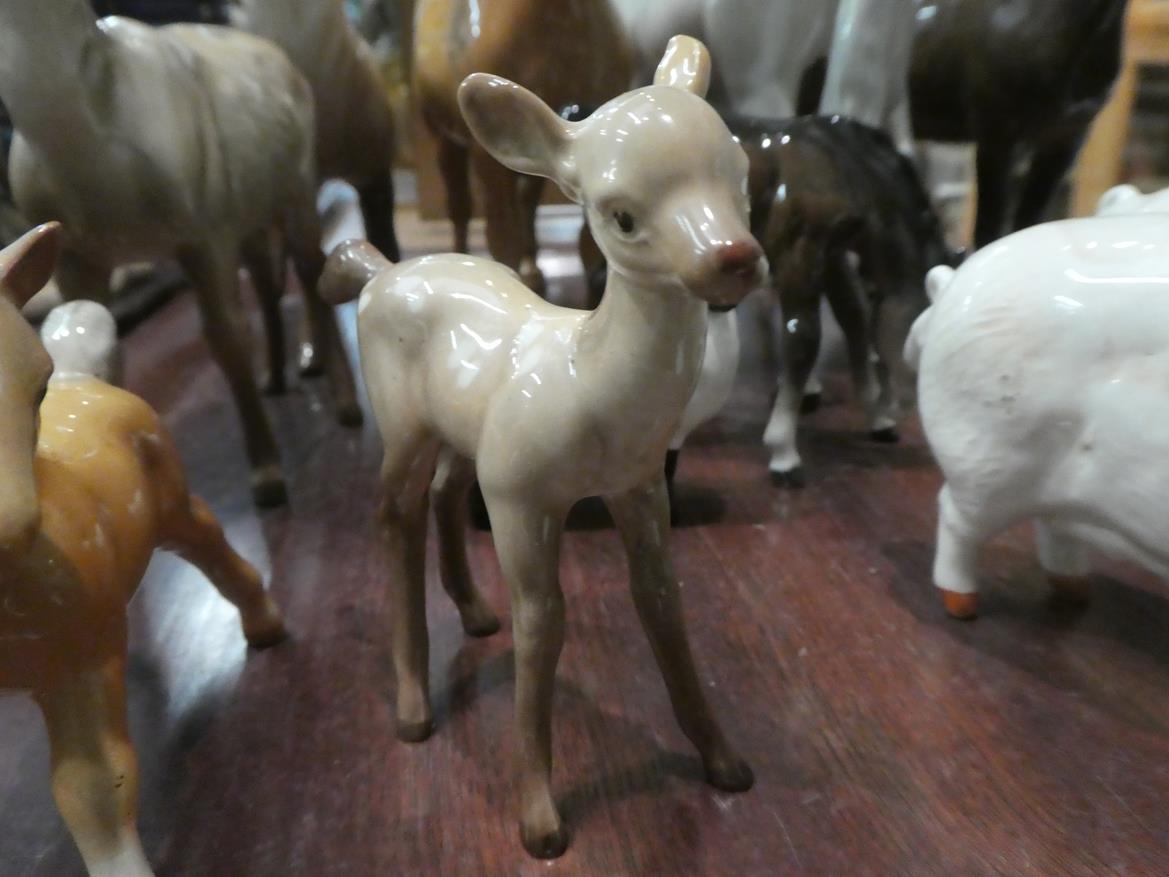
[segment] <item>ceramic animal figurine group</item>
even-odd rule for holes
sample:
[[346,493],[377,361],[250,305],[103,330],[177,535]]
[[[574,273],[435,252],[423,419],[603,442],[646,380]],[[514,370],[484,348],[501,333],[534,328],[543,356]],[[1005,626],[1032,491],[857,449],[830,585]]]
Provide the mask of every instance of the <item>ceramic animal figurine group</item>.
[[156,547],[174,550],[203,571],[224,596],[239,609],[248,642],[262,648],[284,637],[282,619],[255,569],[232,550],[207,505],[189,494],[178,455],[156,413],[142,400],[92,375],[110,369],[110,352],[99,339],[111,339],[112,318],[96,304],[76,305],[52,320],[50,347],[61,357],[51,381],[54,363],[18,310],[50,277],[60,234],[55,224],[36,228],[0,253],[0,494],[0,689],[29,691],[42,710],[51,742],[52,784],[55,800],[92,877],[146,877],[151,874],[136,831],[137,765],[127,728],[125,674],[127,654],[126,608]]
[[340,178],[352,184],[358,192],[368,240],[395,262],[400,256],[394,228],[394,193],[392,177],[394,150],[394,120],[388,96],[368,45],[349,23],[342,0],[241,0],[250,31],[279,45],[307,79],[314,93],[317,168],[321,179]]
[[[910,74],[914,135],[928,140],[977,143],[978,200],[974,242],[980,248],[1006,233],[1041,221],[1058,186],[1073,163],[1093,119],[1106,102],[1119,71],[1127,0],[919,0],[918,25]],[[1016,205],[1012,206],[1015,171],[1020,159],[1027,161],[1027,172]]]
[[438,518],[442,578],[469,634],[491,634],[499,623],[472,581],[464,545],[467,489],[477,474],[490,516],[497,552],[510,589],[515,650],[522,840],[533,856],[555,857],[564,851],[568,839],[550,790],[552,692],[566,622],[558,575],[559,537],[572,504],[592,494],[604,497],[621,533],[629,559],[634,600],[666,682],[678,721],[701,755],[709,783],[727,791],[751,786],[752,772],[731,748],[709,708],[688,647],[678,586],[668,555],[669,509],[661,462],[699,375],[709,305],[733,305],[761,280],[762,253],[747,229],[746,156],[704,99],[710,61],[702,44],[685,37],[672,40],[652,86],[616,97],[583,122],[567,123],[531,92],[508,80],[484,74],[469,76],[459,89],[459,103],[469,128],[490,155],[514,171],[549,177],[582,206],[610,269],[602,302],[594,312],[557,307],[535,296],[509,269],[489,261],[454,254],[429,256],[393,266],[366,243],[343,244],[330,258],[321,290],[334,303],[360,296],[358,329],[364,375],[383,442],[383,524],[393,559],[393,638],[399,737],[414,742],[432,733],[424,594],[428,485]]
[[1085,598],[1089,548],[1119,555],[1164,575],[1169,569],[1161,502],[1169,482],[1153,462],[1161,458],[1166,442],[1164,387],[1169,376],[1169,212],[1051,222],[1017,232],[978,252],[958,270],[936,267],[928,278],[932,306],[914,323],[905,356],[919,371],[918,395],[923,428],[946,481],[940,493],[934,581],[951,616],[972,617],[977,611],[976,554],[983,543],[1019,520],[1034,520],[1039,559],[1056,590],[1079,599]]
[[413,97],[426,123],[438,140],[438,159],[447,194],[448,214],[454,226],[454,250],[467,253],[467,230],[472,211],[468,166],[475,172],[483,198],[488,250],[494,259],[518,272],[528,286],[542,294],[545,282],[536,262],[535,212],[545,183],[541,178],[518,174],[493,159],[473,138],[459,112],[457,93],[461,81],[472,72],[485,72],[510,78],[558,109],[573,103],[597,106],[629,87],[632,57],[620,23],[607,0],[575,0],[571,3],[551,5],[538,0],[417,0],[413,65]]
[[276,46],[228,28],[186,25],[151,28],[126,19],[96,19],[86,0],[54,0],[30,5],[22,0],[0,0],[0,94],[18,129],[10,157],[11,186],[19,208],[30,221],[61,220],[64,229],[56,280],[64,299],[106,298],[111,268],[126,261],[177,258],[193,280],[208,345],[226,377],[243,422],[254,497],[259,504],[279,504],[286,494],[277,449],[263,408],[238,307],[237,269],[242,256],[258,288],[270,340],[269,373],[276,388],[283,379],[283,348],[278,300],[283,289],[273,275],[269,236],[276,229],[286,238],[308,297],[314,339],[303,366],[329,371],[339,418],[349,423],[360,420],[352,377],[332,313],[314,293],[322,262],[315,206],[312,97],[308,84]]
[[821,302],[826,298],[844,333],[854,386],[867,411],[871,436],[878,441],[897,441],[896,425],[901,408],[912,396],[912,379],[902,363],[902,349],[913,321],[927,305],[923,278],[932,266],[957,260],[946,244],[938,220],[914,168],[884,132],[842,117],[810,116],[782,122],[732,122],[750,159],[751,223],[771,265],[771,281],[782,309],[784,369],[764,440],[771,450],[769,466],[773,479],[784,485],[801,485],[805,477],[796,443],[797,422],[805,385],[819,350]]

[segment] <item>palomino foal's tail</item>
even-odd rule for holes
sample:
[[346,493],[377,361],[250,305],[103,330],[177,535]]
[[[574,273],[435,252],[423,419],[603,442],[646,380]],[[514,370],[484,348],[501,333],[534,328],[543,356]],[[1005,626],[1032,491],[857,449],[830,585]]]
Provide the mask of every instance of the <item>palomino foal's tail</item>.
[[333,306],[354,300],[371,279],[393,265],[369,242],[362,240],[348,240],[339,244],[328,257],[318,287],[320,297]]
[[107,308],[96,302],[85,300],[76,300],[55,307],[45,318],[40,331],[42,341],[54,364],[53,379],[94,377],[111,384],[119,384],[121,380],[121,359],[117,339],[117,328],[115,320]]

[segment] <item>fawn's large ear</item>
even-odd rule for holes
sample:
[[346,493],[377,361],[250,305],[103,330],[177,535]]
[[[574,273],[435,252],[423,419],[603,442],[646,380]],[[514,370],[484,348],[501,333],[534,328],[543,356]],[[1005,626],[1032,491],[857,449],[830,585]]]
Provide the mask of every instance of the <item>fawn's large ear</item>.
[[473,135],[502,164],[518,172],[546,177],[556,181],[567,194],[575,199],[577,190],[576,171],[570,148],[570,132],[572,124],[561,118],[532,92],[506,79],[477,72],[467,77],[458,89],[458,100],[463,115]]
[[19,308],[43,288],[52,275],[56,263],[60,233],[59,223],[51,222],[32,229],[0,252],[0,293],[6,296]]
[[676,35],[670,39],[664,55],[655,73],[654,84],[670,86],[690,92],[700,97],[705,97],[709,86],[711,67],[709,52],[703,43],[691,37],[680,35]]

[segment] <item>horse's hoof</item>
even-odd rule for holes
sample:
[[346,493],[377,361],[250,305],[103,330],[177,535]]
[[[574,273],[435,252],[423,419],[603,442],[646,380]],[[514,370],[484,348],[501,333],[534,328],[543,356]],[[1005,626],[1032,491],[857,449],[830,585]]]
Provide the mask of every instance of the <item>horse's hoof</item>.
[[800,414],[810,414],[814,413],[820,409],[822,402],[822,396],[821,392],[817,391],[804,394],[801,400],[800,409]]
[[1053,599],[1062,603],[1077,606],[1087,605],[1091,600],[1091,583],[1089,578],[1082,577],[1048,574],[1048,580],[1051,587]]
[[399,740],[408,743],[418,743],[427,740],[432,734],[434,730],[434,722],[431,717],[421,721],[413,722],[398,722],[396,734]]
[[732,756],[705,764],[705,773],[708,784],[721,791],[732,793],[745,792],[754,785],[754,775],[752,770],[746,762],[736,756]]
[[471,608],[461,618],[464,631],[468,636],[479,638],[488,637],[498,632],[501,627],[498,617],[486,606]]
[[939,588],[944,606],[948,614],[955,619],[966,620],[975,618],[978,613],[978,601],[977,594],[971,593],[961,593]]
[[871,440],[878,443],[891,444],[899,442],[900,437],[898,431],[893,427],[882,428],[871,430],[869,434]]
[[286,486],[279,465],[273,465],[264,467],[253,472],[251,485],[254,504],[262,508],[278,507],[287,503],[288,498]]
[[527,827],[521,825],[521,841],[526,851],[535,858],[548,860],[558,858],[564,854],[569,844],[569,834],[562,823],[550,830],[539,830],[529,831]]
[[771,482],[773,486],[792,489],[798,489],[806,486],[806,474],[802,465],[785,471],[769,470]]

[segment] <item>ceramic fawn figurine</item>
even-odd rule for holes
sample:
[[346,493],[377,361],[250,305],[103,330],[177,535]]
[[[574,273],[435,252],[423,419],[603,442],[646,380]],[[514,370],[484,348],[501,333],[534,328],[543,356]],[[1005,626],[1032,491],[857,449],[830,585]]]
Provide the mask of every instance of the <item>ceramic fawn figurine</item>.
[[566,513],[581,497],[602,495],[622,535],[629,560],[634,601],[664,676],[679,723],[702,757],[709,783],[723,790],[744,790],[752,784],[751,771],[729,746],[708,705],[687,644],[678,587],[668,555],[669,509],[661,464],[701,366],[708,305],[733,305],[760,281],[762,253],[747,229],[746,158],[728,130],[704,99],[710,64],[702,44],[683,36],[671,42],[652,86],[617,97],[581,123],[565,122],[532,93],[507,80],[484,74],[471,75],[460,88],[459,103],[472,133],[494,157],[515,171],[549,177],[583,207],[610,268],[601,306],[590,312],[554,306],[534,295],[505,266],[454,254],[424,257],[394,267],[365,243],[344,244],[330,257],[321,289],[334,303],[360,296],[358,326],[363,368],[383,442],[384,527],[393,558],[393,634],[399,737],[419,741],[432,733],[424,595],[427,487],[431,487],[439,527],[442,578],[469,634],[491,634],[499,623],[471,580],[465,552],[466,494],[476,473],[489,511],[496,546],[511,595],[515,647],[522,839],[533,856],[557,857],[568,841],[550,790],[550,724],[554,675],[564,636],[564,602],[558,579],[559,544]]
[[[1058,186],[1076,158],[1087,130],[1107,99],[1119,71],[1127,0],[921,0],[910,77],[914,132],[919,138],[943,141],[970,141],[977,144],[978,202],[974,244],[979,248],[1012,230],[1041,221]],[[1028,167],[1021,186],[1015,184],[1015,170],[1022,159]]]
[[454,226],[454,250],[466,253],[471,204],[468,166],[475,172],[483,199],[488,249],[494,259],[518,271],[525,283],[542,295],[545,281],[536,263],[535,214],[545,182],[541,178],[520,175],[496,161],[474,139],[460,113],[456,93],[465,76],[479,70],[510,78],[557,108],[574,103],[597,106],[628,88],[631,74],[631,50],[609,0],[575,0],[571,3],[550,4],[541,0],[479,0],[471,5],[461,0],[417,0],[412,93],[425,122],[438,139],[438,159],[447,194],[448,214]]
[[1164,389],[1169,373],[1169,215],[1144,215],[1071,220],[1039,225],[1011,235],[978,252],[959,269],[935,268],[928,277],[931,306],[914,324],[905,356],[919,371],[918,394],[922,425],[946,481],[940,493],[934,580],[951,615],[964,619],[977,613],[976,554],[986,541],[1019,520],[1034,520],[1039,560],[1056,590],[1078,599],[1085,598],[1089,548],[1120,556],[1169,575],[1169,552],[1163,507],[1169,479],[1159,463],[1163,457],[1169,421]]
[[18,206],[31,221],[57,219],[63,223],[62,250],[55,277],[65,300],[107,297],[111,267],[129,261],[178,258],[193,281],[208,345],[226,377],[242,420],[257,503],[280,503],[286,495],[277,450],[262,404],[238,310],[237,268],[243,256],[259,292],[271,345],[269,372],[273,387],[280,388],[283,372],[283,340],[278,302],[281,290],[273,276],[268,233],[278,228],[290,243],[315,327],[303,366],[329,370],[339,417],[346,423],[360,420],[353,382],[332,313],[314,293],[323,260],[315,211],[312,96],[308,85],[276,46],[227,28],[186,25],[151,28],[120,17],[96,20],[86,0],[48,0],[42,3],[0,0],[0,98],[10,110],[17,132],[10,158],[11,182]]
[[[92,877],[141,877],[151,874],[136,831],[137,765],[127,726],[125,672],[128,645],[125,610],[156,546],[174,550],[205,572],[222,594],[239,608],[248,642],[261,648],[284,638],[282,619],[255,569],[232,550],[207,506],[188,492],[178,456],[156,413],[138,398],[80,370],[88,362],[108,371],[111,351],[89,342],[105,334],[113,319],[97,305],[75,303],[67,315],[51,318],[56,326],[52,349],[61,355],[52,381],[53,362],[18,310],[51,275],[59,234],[55,224],[34,229],[0,254],[0,473],[0,688],[29,691],[42,710],[50,738],[53,793]],[[84,341],[82,351],[73,350],[74,341]]]
[[394,120],[388,95],[367,43],[349,23],[342,0],[242,0],[249,30],[281,46],[310,83],[314,94],[317,168],[321,179],[340,178],[350,182],[358,192],[368,240],[395,262],[400,256],[394,229],[394,193],[392,177],[394,150]]
[[911,161],[898,151],[885,133],[858,122],[837,117],[810,116],[779,122],[731,122],[750,159],[751,222],[771,265],[771,282],[782,308],[784,370],[764,439],[771,451],[769,469],[776,484],[801,486],[805,477],[795,438],[805,385],[819,351],[821,303],[826,299],[844,332],[855,391],[865,407],[873,440],[895,442],[900,411],[912,396],[913,381],[901,358],[909,327],[928,304],[923,281],[931,266],[958,260],[946,245],[940,223]]

